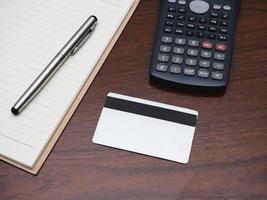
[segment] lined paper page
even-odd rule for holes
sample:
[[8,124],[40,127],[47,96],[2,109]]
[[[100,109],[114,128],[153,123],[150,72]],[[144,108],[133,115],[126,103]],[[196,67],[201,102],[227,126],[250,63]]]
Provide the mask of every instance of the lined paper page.
[[[0,75],[0,155],[13,160],[28,167],[32,167],[51,137],[56,128],[76,96],[118,28],[122,21],[133,4],[133,0],[66,0],[62,1],[54,0],[0,0]],[[12,106],[20,96],[34,80],[69,39],[78,29],[90,15],[96,15],[99,22],[93,35],[77,54],[69,59],[59,70],[55,75],[24,111],[18,116],[13,116],[10,111]]]

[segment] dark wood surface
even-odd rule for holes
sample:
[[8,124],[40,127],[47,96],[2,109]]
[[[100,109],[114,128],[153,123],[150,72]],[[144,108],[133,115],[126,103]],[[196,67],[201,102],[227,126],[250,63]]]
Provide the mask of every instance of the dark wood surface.
[[[0,199],[25,200],[50,199],[79,200],[83,199],[98,200],[214,200],[262,200],[267,199],[267,33],[267,0],[243,0],[236,33],[232,72],[230,84],[224,96],[196,95],[172,89],[159,88],[149,84],[148,69],[156,26],[159,6],[159,0],[143,0],[90,88],[40,172],[36,177],[0,161]],[[184,165],[96,145],[91,142],[106,95],[110,91],[189,108],[199,111],[199,118],[189,164]]]

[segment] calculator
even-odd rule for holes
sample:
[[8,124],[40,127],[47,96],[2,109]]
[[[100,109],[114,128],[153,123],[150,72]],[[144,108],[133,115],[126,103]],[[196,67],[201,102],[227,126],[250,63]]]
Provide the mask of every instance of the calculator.
[[151,80],[174,85],[188,86],[192,88],[199,88],[220,90],[221,89],[225,90],[229,81],[233,48],[234,33],[239,11],[240,0],[161,0],[161,7],[160,18],[154,43],[154,47],[151,60],[150,69],[150,76]]

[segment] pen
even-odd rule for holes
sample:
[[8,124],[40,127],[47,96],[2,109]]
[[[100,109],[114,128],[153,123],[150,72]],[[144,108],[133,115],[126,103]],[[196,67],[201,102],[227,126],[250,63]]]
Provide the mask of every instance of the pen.
[[19,99],[14,105],[11,109],[11,112],[15,115],[17,115],[23,110],[45,85],[49,80],[62,65],[69,57],[74,55],[82,46],[89,38],[93,32],[97,24],[97,18],[94,16],[90,16],[74,35],[71,38],[52,60],[35,80],[29,87],[22,95]]

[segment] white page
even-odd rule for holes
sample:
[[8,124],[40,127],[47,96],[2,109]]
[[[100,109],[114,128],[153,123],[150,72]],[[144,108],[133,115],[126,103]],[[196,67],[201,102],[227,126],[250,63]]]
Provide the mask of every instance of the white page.
[[[0,155],[13,160],[28,167],[32,167],[51,137],[56,128],[76,96],[103,52],[131,7],[134,0],[66,0],[62,1],[52,0],[0,0],[0,87]],[[21,95],[56,54],[85,21],[91,15],[96,15],[99,22],[93,35],[76,55],[70,58],[60,69],[45,87],[19,116],[13,116],[10,111],[11,107]]]

